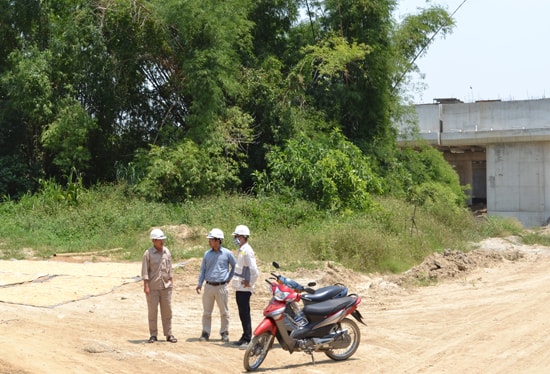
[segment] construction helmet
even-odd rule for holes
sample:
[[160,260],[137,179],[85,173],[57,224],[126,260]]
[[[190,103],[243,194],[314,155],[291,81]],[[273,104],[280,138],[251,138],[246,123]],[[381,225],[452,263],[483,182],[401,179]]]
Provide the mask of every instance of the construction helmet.
[[224,240],[224,235],[222,230],[217,228],[213,228],[209,233],[207,236],[208,239],[213,238],[222,240],[223,238]]
[[163,231],[160,229],[156,228],[152,230],[150,234],[150,239],[155,240],[163,240],[167,238]]
[[237,225],[232,235],[235,236],[239,235],[243,236],[248,237],[250,236],[250,231],[248,227],[244,225]]

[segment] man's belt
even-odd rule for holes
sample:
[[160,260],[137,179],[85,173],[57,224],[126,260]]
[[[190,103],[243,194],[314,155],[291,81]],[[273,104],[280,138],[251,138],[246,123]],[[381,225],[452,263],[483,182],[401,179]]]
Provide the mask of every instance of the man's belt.
[[217,286],[224,285],[228,282],[227,281],[223,282],[212,282],[206,281],[206,283],[212,286]]

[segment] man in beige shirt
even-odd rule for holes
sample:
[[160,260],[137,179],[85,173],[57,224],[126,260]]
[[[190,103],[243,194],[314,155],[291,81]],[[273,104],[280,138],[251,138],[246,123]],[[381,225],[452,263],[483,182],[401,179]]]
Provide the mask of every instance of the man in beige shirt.
[[141,275],[144,282],[144,291],[146,295],[148,310],[148,316],[150,337],[148,343],[154,343],[157,339],[158,331],[157,327],[158,309],[160,303],[161,317],[164,335],[168,342],[176,343],[177,339],[173,336],[171,327],[172,317],[171,299],[173,286],[172,274],[171,255],[169,249],[164,246],[164,241],[166,237],[162,230],[156,228],[151,231],[150,236],[153,246],[144,252],[142,263],[142,270]]

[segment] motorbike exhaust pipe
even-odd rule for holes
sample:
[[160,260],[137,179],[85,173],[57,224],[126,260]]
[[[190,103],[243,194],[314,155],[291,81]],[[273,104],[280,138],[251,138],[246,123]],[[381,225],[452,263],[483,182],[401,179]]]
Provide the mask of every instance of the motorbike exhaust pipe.
[[318,351],[322,349],[336,349],[347,348],[351,342],[351,338],[344,332],[346,331],[342,331],[337,334],[320,338],[315,337],[310,339],[299,340],[299,345],[303,350],[308,351]]
[[334,341],[336,339],[333,337],[329,338],[313,338],[314,345],[316,346],[325,345],[323,344],[328,344]]

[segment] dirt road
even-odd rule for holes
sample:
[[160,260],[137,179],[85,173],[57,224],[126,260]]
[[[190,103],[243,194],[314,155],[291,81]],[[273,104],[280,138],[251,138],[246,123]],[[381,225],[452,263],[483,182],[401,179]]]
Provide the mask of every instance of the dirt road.
[[[327,267],[328,274],[314,273],[287,274],[297,279],[316,280],[322,285],[341,280],[364,297],[360,309],[368,325],[361,327],[362,339],[358,352],[346,362],[334,362],[321,353],[315,354],[316,364],[312,364],[310,357],[302,353],[289,354],[278,348],[271,351],[259,371],[278,373],[464,373],[549,373],[550,365],[550,252],[548,248],[517,245],[512,238],[484,241],[476,252],[456,260],[455,255],[431,257],[420,266],[399,277],[364,276],[333,266]],[[0,261],[0,373],[20,374],[27,373],[242,373],[243,351],[224,344],[214,336],[210,342],[199,342],[201,311],[201,299],[194,291],[200,259],[189,260],[176,269],[173,330],[179,342],[175,344],[160,341],[154,344],[147,344],[146,305],[141,283],[137,279],[140,269],[139,263],[85,262],[85,257],[46,261]],[[253,325],[261,320],[261,311],[269,298],[267,288],[260,281],[253,299]],[[232,298],[230,336],[234,340],[240,338],[240,325],[235,303]],[[425,280],[430,277],[438,280],[437,284],[423,287],[403,287],[412,280]],[[219,329],[219,316],[215,311],[213,327]]]

